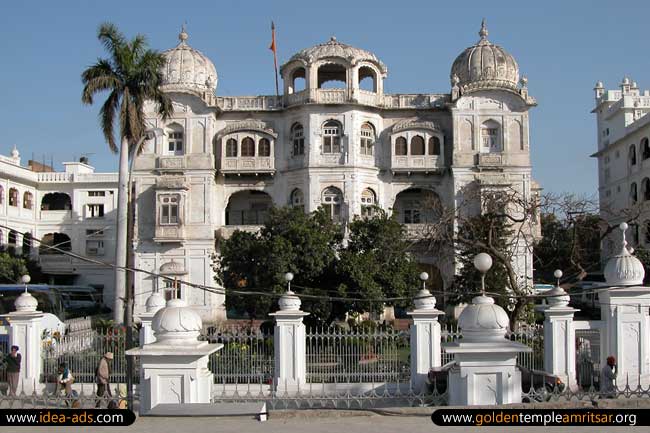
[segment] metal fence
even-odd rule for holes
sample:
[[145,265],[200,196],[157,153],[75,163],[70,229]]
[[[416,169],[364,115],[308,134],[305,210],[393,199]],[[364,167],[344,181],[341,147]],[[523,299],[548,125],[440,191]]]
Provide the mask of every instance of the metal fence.
[[213,372],[215,384],[268,384],[272,381],[274,369],[274,357],[273,334],[261,330],[235,326],[230,327],[210,327],[202,332],[201,339],[211,342],[224,344],[222,349],[210,355],[209,360],[209,369]]
[[599,379],[599,373],[601,365],[600,352],[600,338],[601,334],[599,329],[575,329],[576,349],[576,378],[578,385],[583,388],[587,389],[593,385],[597,386]]
[[[76,383],[93,383],[95,379],[95,370],[102,356],[107,352],[113,352],[114,358],[110,366],[111,370],[110,381],[114,383],[124,383],[126,379],[126,358],[125,351],[129,348],[138,346],[138,333],[134,331],[134,336],[129,345],[127,341],[125,328],[109,328],[105,329],[94,329],[77,332],[60,337],[48,336],[42,341],[42,367],[41,382],[48,383],[55,382],[58,375],[58,366],[65,362],[74,377]],[[133,377],[134,383],[139,383],[139,358],[135,358]]]
[[350,329],[339,327],[309,329],[306,336],[306,354],[307,382],[312,383],[355,383],[359,382],[374,383],[386,382],[391,383],[408,381],[410,377],[410,351],[409,332],[386,328],[355,327]]

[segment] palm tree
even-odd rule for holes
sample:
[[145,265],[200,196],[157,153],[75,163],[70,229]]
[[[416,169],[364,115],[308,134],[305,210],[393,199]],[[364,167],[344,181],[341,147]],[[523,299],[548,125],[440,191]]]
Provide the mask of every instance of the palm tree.
[[144,35],[136,35],[130,42],[112,23],[102,23],[98,30],[98,39],[104,46],[109,55],[108,59],[101,58],[93,65],[87,68],[81,76],[84,87],[81,100],[85,104],[93,104],[95,95],[108,91],[108,96],[99,112],[99,121],[105,138],[110,148],[115,154],[119,151],[115,141],[114,126],[119,120],[120,156],[118,192],[115,287],[114,320],[118,323],[122,323],[124,310],[124,300],[126,292],[126,273],[124,268],[127,264],[127,233],[129,158],[133,157],[146,132],[144,109],[145,100],[156,102],[158,114],[164,119],[168,118],[173,112],[171,101],[167,95],[160,90],[162,79],[161,70],[166,61],[163,54],[148,48]]

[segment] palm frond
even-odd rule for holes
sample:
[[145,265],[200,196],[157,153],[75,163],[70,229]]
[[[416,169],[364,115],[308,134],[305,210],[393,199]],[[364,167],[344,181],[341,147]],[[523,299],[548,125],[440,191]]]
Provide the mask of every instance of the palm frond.
[[111,55],[113,59],[117,59],[119,56],[118,54],[126,44],[126,39],[123,33],[119,31],[117,27],[112,23],[108,22],[104,22],[99,26],[98,33],[98,38],[105,48]]
[[121,85],[120,78],[118,77],[109,61],[104,59],[99,59],[97,63],[85,70],[82,74],[82,83],[84,84],[84,88],[82,92],[82,102],[85,104],[92,104],[94,95],[102,91],[118,89]]
[[114,137],[114,130],[115,116],[119,105],[120,97],[120,92],[118,88],[112,91],[100,110],[99,116],[104,136],[112,152],[116,153],[118,150]]

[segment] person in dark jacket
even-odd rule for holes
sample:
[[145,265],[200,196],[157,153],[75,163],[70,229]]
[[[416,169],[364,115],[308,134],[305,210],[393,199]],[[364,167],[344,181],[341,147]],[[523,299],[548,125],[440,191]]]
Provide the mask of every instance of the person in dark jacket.
[[9,396],[16,396],[20,376],[21,360],[22,358],[20,353],[18,353],[20,347],[13,345],[9,354],[6,358],[6,367],[7,375],[9,386]]

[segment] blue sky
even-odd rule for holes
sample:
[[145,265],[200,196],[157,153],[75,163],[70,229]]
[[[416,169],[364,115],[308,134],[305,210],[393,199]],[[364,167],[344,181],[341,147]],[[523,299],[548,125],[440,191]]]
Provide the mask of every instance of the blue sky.
[[99,171],[116,171],[117,157],[109,153],[97,123],[98,106],[82,106],[80,72],[104,53],[96,38],[97,25],[104,21],[112,21],[129,36],[143,32],[153,47],[162,50],[175,46],[181,24],[187,20],[190,44],[214,60],[219,76],[218,95],[274,94],[272,54],[269,50],[271,18],[276,22],[280,63],[302,48],[323,42],[334,34],[340,41],[375,52],[389,67],[386,92],[448,92],[450,64],[463,49],[477,41],[481,18],[486,17],[491,41],[505,47],[518,61],[521,72],[529,77],[529,91],[540,105],[531,112],[531,145],[535,177],[547,191],[595,194],[597,189],[596,161],[589,157],[596,147],[592,89],[596,80],[603,80],[607,88],[616,88],[624,75],[630,75],[642,89],[650,88],[650,61],[647,24],[650,2],[572,1],[472,1],[458,2],[420,1],[264,1],[116,1],[6,1],[0,15],[0,117],[1,121],[0,152],[7,155],[15,143],[26,160],[34,155],[37,160],[53,158],[56,165],[85,153]]

